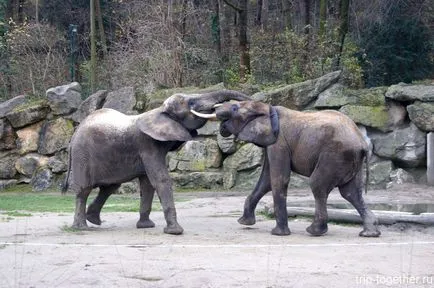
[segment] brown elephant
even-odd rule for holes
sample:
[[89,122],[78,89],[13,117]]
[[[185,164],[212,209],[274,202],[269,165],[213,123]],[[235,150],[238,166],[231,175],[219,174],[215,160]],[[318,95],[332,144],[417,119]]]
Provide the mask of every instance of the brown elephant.
[[310,112],[301,112],[292,110],[279,106],[273,106],[255,101],[245,101],[237,103],[226,103],[217,108],[214,115],[200,115],[204,117],[216,117],[221,121],[220,132],[222,136],[226,137],[232,134],[239,139],[265,147],[265,159],[261,175],[255,188],[245,201],[243,216],[237,222],[246,225],[253,225],[255,221],[255,209],[259,201],[268,191],[272,190],[276,222],[276,226],[271,233],[275,235],[289,235],[287,208],[287,190],[291,171],[310,177],[309,181],[315,200],[315,215],[312,223],[306,230],[312,235],[318,236],[326,233],[328,229],[327,223],[328,219],[326,205],[328,196],[334,187],[338,187],[341,195],[355,207],[363,220],[363,231],[358,235],[368,237],[377,237],[381,234],[377,227],[377,218],[367,207],[362,196],[363,192],[363,160],[367,158],[368,146],[357,126],[352,120],[340,112],[329,110]]
[[[176,149],[186,141],[190,140],[197,134],[197,130],[205,124],[206,120],[193,114],[190,110],[205,112],[212,112],[214,104],[230,100],[249,100],[248,96],[238,92],[229,90],[223,90],[199,95],[175,94],[168,98],[161,107],[138,115],[126,115],[111,109],[101,109],[94,112],[81,123],[75,132],[69,146],[69,167],[63,190],[71,189],[76,195],[76,206],[73,227],[81,229],[87,227],[86,219],[92,223],[101,225],[100,212],[106,200],[121,184],[139,177],[141,198],[140,207],[140,218],[136,226],[140,228],[155,227],[154,223],[149,218],[155,189],[159,197],[167,224],[164,229],[164,233],[175,234],[180,234],[184,231],[177,221],[172,189],[172,182],[166,166],[166,152]],[[86,201],[92,189],[99,186],[99,192],[96,198],[89,206],[86,213]]]

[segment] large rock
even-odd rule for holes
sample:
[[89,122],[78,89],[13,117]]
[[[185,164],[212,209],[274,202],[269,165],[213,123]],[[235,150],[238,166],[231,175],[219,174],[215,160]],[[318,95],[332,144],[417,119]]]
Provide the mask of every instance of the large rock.
[[51,187],[53,183],[53,175],[51,171],[48,167],[42,167],[38,169],[37,169],[33,175],[33,176],[30,183],[33,191],[43,191]]
[[18,150],[21,155],[24,154],[31,152],[34,152],[38,150],[38,146],[41,130],[44,123],[44,121],[39,122],[26,127],[19,130],[17,130],[17,137],[18,135],[17,142]]
[[405,120],[406,112],[405,107],[396,102],[390,102],[383,106],[369,106],[347,105],[340,108],[339,111],[345,114],[351,118],[354,122],[386,132],[391,131],[395,128],[403,124]]
[[62,150],[58,152],[56,152],[56,154],[48,159],[48,166],[51,170],[51,171],[55,173],[59,173],[67,171],[68,167],[68,154],[66,150]]
[[212,139],[207,139],[205,140],[198,140],[188,141],[179,151],[175,152],[169,153],[168,157],[169,161],[169,167],[170,171],[178,170],[183,171],[198,171],[202,172],[209,168],[217,168],[221,166],[222,155],[219,149],[216,141]]
[[256,185],[260,176],[262,169],[262,167],[258,167],[252,170],[245,170],[237,172],[236,175],[233,187],[233,189],[240,190],[245,190],[252,191]]
[[351,104],[355,105],[368,106],[384,106],[386,102],[385,101],[385,97],[386,87],[379,87],[367,89],[361,89],[357,90],[345,89],[344,86],[338,83],[339,84],[335,84],[328,89],[324,91],[319,95],[317,100],[314,105],[315,108],[338,108],[345,105]]
[[90,96],[85,100],[81,103],[77,110],[77,111],[72,114],[71,119],[75,122],[79,123],[83,120],[91,113],[103,107],[104,102],[108,94],[109,93],[105,90],[100,90]]
[[407,110],[409,115],[410,120],[420,129],[424,131],[429,132],[434,131],[434,102],[426,103],[417,101],[413,104],[407,106]]
[[5,151],[0,151],[0,179],[8,179],[13,178],[16,174],[17,172],[15,167],[15,163],[19,157],[19,155],[13,150],[9,150]]
[[20,128],[40,121],[46,118],[50,110],[48,104],[44,101],[39,101],[34,103],[24,104],[17,107],[12,111],[7,114],[6,117],[14,128]]
[[74,130],[73,126],[72,121],[61,118],[56,119],[48,122],[46,122],[42,128],[41,135],[38,148],[38,152],[45,155],[54,153],[63,149],[67,147],[73,134]]
[[26,101],[26,97],[24,95],[20,95],[20,96],[15,97],[4,102],[0,103],[0,118],[6,117],[5,116],[5,115],[12,111],[18,106],[22,104]]
[[16,148],[16,140],[17,136],[14,130],[10,124],[8,120],[3,118],[4,119],[0,119],[0,150],[8,150]]
[[425,102],[434,102],[434,85],[411,85],[402,83],[398,83],[400,84],[390,86],[387,91],[385,95],[389,98],[400,101],[412,101],[419,100]]
[[425,164],[426,158],[426,134],[418,129],[413,123],[409,127],[398,129],[390,133],[384,134],[371,134],[371,139],[374,146],[374,153],[379,156],[385,158],[395,161],[403,167],[416,167]]
[[171,172],[170,175],[176,185],[176,186],[186,188],[195,188],[193,189],[202,188],[208,189],[215,188],[220,188],[223,184],[223,172],[192,172],[188,173],[184,172],[183,173],[175,172]]
[[46,91],[46,96],[49,102],[50,107],[54,115],[65,115],[69,114],[73,112],[78,108],[82,101],[81,96],[81,85],[77,82],[72,82],[72,83],[65,85],[55,87],[51,88]]
[[31,153],[21,157],[16,161],[15,166],[16,170],[21,174],[28,177],[32,177],[32,176],[37,169],[41,167],[46,167],[48,163],[48,157],[35,153]]
[[390,177],[392,184],[396,184],[400,185],[406,183],[415,183],[415,179],[414,176],[405,170],[401,168],[399,168],[392,171],[391,170]]
[[3,190],[16,185],[17,183],[18,185],[18,180],[14,179],[9,179],[11,180],[0,180],[0,190]]
[[103,108],[110,108],[126,114],[132,115],[133,114],[138,114],[133,109],[136,103],[136,100],[133,87],[125,87],[115,91],[109,92],[104,103]]
[[390,161],[378,161],[380,162],[376,162],[369,165],[369,185],[378,188],[386,188],[390,181],[391,181],[390,176],[391,173],[393,168],[393,163]]
[[199,129],[197,131],[199,136],[209,136],[218,135],[219,133],[219,131],[220,123],[216,121],[207,121],[205,125]]
[[235,136],[233,135],[228,136],[230,137],[224,137],[219,134],[221,133],[218,133],[217,136],[217,142],[219,147],[222,152],[226,154],[230,154],[234,153],[237,149],[238,146],[238,142],[235,140]]
[[253,169],[261,165],[263,161],[263,149],[251,143],[246,143],[248,144],[243,145],[240,149],[233,154],[229,156],[224,160],[223,165],[224,170],[227,171],[233,170],[236,171],[248,170]]
[[341,71],[334,71],[319,78],[299,83],[288,85],[284,87],[264,92],[260,92],[253,95],[252,98],[274,105],[280,105],[289,108],[289,109],[302,110],[307,107],[310,103],[318,97],[318,95],[330,86],[338,81],[341,73]]

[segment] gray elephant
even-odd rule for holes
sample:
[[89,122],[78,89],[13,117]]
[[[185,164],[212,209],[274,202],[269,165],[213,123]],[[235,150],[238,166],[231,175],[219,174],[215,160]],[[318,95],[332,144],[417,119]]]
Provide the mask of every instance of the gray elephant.
[[[197,134],[196,130],[205,124],[206,120],[193,114],[190,109],[201,112],[212,112],[214,104],[234,99],[239,101],[250,99],[245,95],[235,91],[223,90],[199,95],[175,94],[168,98],[161,107],[138,115],[129,116],[111,109],[101,109],[94,112],[85,119],[79,126],[72,137],[69,147],[69,168],[62,191],[69,189],[76,194],[76,203],[73,227],[80,229],[87,228],[86,219],[97,225],[101,225],[100,212],[105,202],[110,195],[117,190],[121,183],[138,178],[140,183],[140,218],[136,226],[140,228],[155,227],[154,223],[149,219],[154,193],[156,191],[162,205],[167,225],[164,229],[164,233],[175,234],[182,234],[183,228],[178,224],[174,203],[171,179],[166,166],[166,154],[170,151],[176,149],[186,141],[190,140]],[[86,201],[92,189],[99,186],[99,193],[86,211]]]
[[326,233],[328,229],[326,204],[328,196],[334,187],[338,187],[341,195],[355,207],[362,218],[364,230],[358,235],[368,237],[377,237],[381,234],[377,227],[377,218],[367,207],[362,196],[363,192],[363,159],[367,159],[368,147],[361,133],[352,120],[340,112],[329,110],[313,112],[301,112],[292,110],[279,106],[274,106],[254,101],[245,101],[237,103],[226,103],[217,108],[214,115],[200,115],[209,118],[216,117],[221,121],[220,132],[222,136],[226,137],[232,134],[239,139],[265,147],[265,159],[261,175],[255,188],[245,201],[243,216],[237,222],[246,225],[253,225],[255,221],[254,211],[259,201],[268,191],[272,190],[276,222],[276,226],[271,233],[275,235],[289,235],[288,218],[286,207],[288,185],[291,171],[310,177],[310,186],[315,199],[315,214],[313,222],[306,230],[312,235],[318,236]]

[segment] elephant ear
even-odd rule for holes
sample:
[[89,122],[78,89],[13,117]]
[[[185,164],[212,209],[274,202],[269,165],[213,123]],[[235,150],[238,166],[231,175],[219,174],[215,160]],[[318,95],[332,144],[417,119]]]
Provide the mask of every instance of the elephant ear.
[[237,136],[238,139],[256,144],[257,145],[263,147],[269,146],[273,144],[277,141],[279,133],[279,117],[277,112],[274,107],[270,106],[270,113],[267,115],[261,115],[255,118],[246,124]]
[[137,127],[144,133],[148,135],[154,139],[160,141],[180,141],[184,142],[192,139],[190,132],[179,123],[171,118],[166,114],[162,112],[162,109],[159,108],[146,112],[140,115],[136,123]]

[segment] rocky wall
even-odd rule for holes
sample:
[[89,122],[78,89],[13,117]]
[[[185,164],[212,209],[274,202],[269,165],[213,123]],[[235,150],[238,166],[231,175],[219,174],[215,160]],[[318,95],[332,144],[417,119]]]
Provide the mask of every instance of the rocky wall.
[[[325,109],[336,109],[346,114],[356,122],[371,144],[372,154],[370,161],[370,185],[375,186],[388,187],[406,182],[415,182],[426,183],[427,133],[434,130],[434,85],[411,85],[401,84],[385,87],[357,90],[348,89],[339,83],[340,72],[338,71],[313,80],[259,92],[253,95],[255,99],[300,110]],[[25,96],[18,96],[0,104],[0,189],[20,183],[28,183],[36,191],[41,191],[51,187],[59,187],[65,175],[68,160],[67,147],[76,126],[91,112],[104,107],[112,108],[127,114],[136,114],[157,106],[167,97],[176,92],[186,92],[181,90],[153,94],[136,96],[132,87],[127,87],[111,92],[101,90],[82,101],[81,88],[77,82],[48,89],[45,99],[35,101]],[[253,144],[238,142],[232,137],[224,138],[219,135],[218,122],[208,122],[199,132],[198,137],[182,146],[178,151],[167,154],[167,165],[176,186],[191,189],[205,189],[210,188],[248,190],[253,189],[259,177],[263,160],[263,150]],[[289,187],[307,187],[307,178],[297,175],[292,175]],[[134,181],[123,185],[120,190],[126,192],[137,192],[137,185]],[[194,93],[222,89],[223,85],[217,85],[204,90],[193,90],[189,88],[187,92]]]

